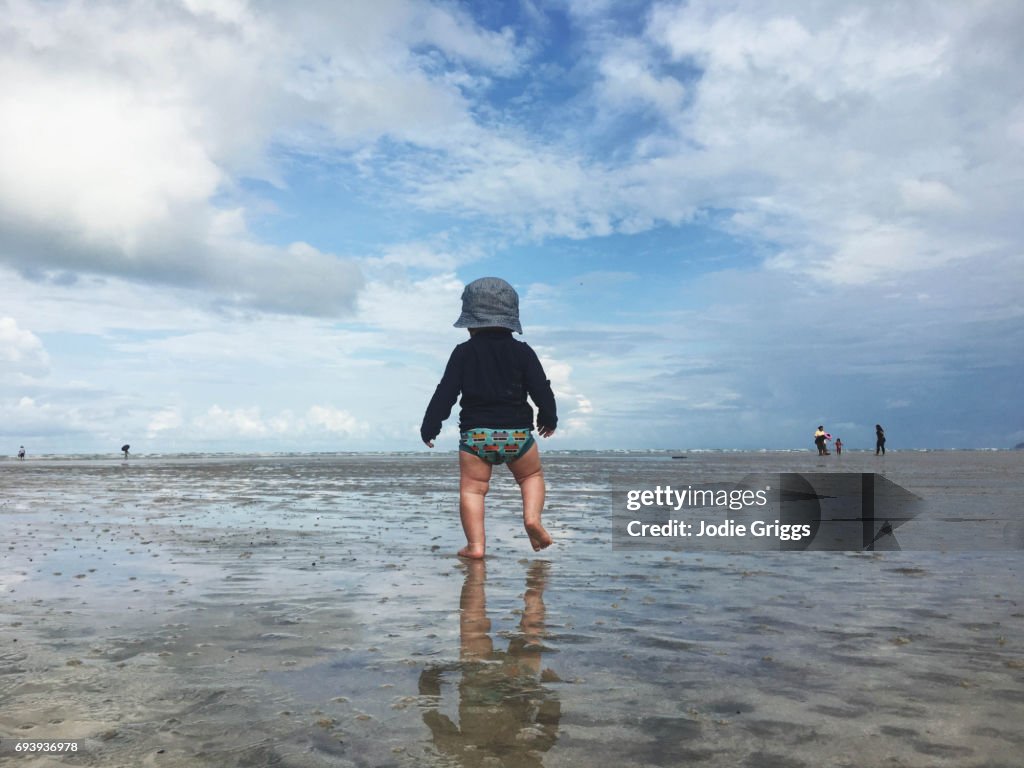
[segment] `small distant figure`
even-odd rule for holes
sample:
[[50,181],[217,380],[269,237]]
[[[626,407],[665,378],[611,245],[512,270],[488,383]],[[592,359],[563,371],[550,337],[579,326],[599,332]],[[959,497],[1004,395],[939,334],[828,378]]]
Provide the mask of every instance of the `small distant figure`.
[[123,453],[125,459],[128,459],[130,445],[129,444],[125,444],[120,448]]
[[485,556],[485,503],[494,464],[507,464],[520,488],[523,506],[523,523],[533,550],[540,551],[553,543],[541,520],[546,490],[539,450],[533,435],[535,413],[527,401],[528,395],[537,406],[536,432],[547,439],[555,432],[557,421],[555,396],[539,359],[531,346],[512,337],[513,332],[523,333],[519,317],[519,298],[514,288],[502,279],[490,277],[476,280],[465,287],[462,297],[462,313],[453,326],[469,329],[469,340],[456,346],[426,410],[420,430],[422,440],[430,449],[461,392],[459,460],[460,470],[460,515],[467,543],[457,554],[462,557],[479,560]]
[[827,441],[831,439],[831,435],[824,431],[823,425],[819,425],[817,430],[814,435],[814,441],[820,455],[830,455],[827,446]]
[[19,460],[24,460],[26,455],[26,450],[24,446],[20,446],[19,449],[17,456]]
[[884,430],[880,424],[876,424],[876,455],[885,455],[885,445],[886,439]]
[[843,444],[841,438],[837,437],[834,443],[835,451],[837,456],[841,455],[842,451]]

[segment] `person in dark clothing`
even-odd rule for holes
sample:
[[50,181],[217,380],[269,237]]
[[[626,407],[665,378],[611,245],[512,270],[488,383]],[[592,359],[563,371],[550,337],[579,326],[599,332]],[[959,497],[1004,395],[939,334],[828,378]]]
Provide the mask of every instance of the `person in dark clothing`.
[[886,439],[884,431],[881,425],[876,424],[876,455],[880,454],[885,455],[885,445]]
[[557,424],[556,400],[536,353],[526,343],[513,339],[512,332],[522,333],[518,308],[518,296],[512,285],[498,278],[484,277],[467,285],[462,296],[463,311],[454,326],[469,329],[470,339],[455,347],[423,418],[420,431],[423,442],[431,448],[460,393],[460,516],[468,544],[457,554],[476,560],[485,555],[484,498],[488,490],[494,464],[507,463],[522,492],[524,526],[535,552],[550,546],[552,539],[541,523],[545,487],[539,451],[533,437],[534,414],[527,397],[537,406],[536,432],[545,438],[554,434]]
[[827,444],[827,440],[829,439],[830,435],[824,431],[824,426],[820,424],[814,435],[814,441],[818,451],[818,455],[828,455]]

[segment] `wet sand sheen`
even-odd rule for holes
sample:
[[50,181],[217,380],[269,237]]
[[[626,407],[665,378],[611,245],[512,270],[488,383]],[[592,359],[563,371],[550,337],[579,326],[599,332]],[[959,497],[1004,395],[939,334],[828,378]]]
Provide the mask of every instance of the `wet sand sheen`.
[[[313,457],[30,462],[0,465],[3,563],[0,572],[0,738],[82,739],[84,749],[74,757],[35,757],[32,764],[218,766],[417,765],[1010,766],[1024,750],[1024,594],[1021,553],[702,553],[613,551],[607,474],[627,461],[637,476],[670,481],[681,472],[823,471],[837,468],[803,454],[692,455],[685,469],[663,457],[547,456],[548,526],[556,544],[535,555],[518,521],[518,489],[500,473],[488,501],[489,558],[483,565],[460,563],[455,457]],[[843,455],[844,471],[879,471],[926,497],[942,498],[956,513],[1019,513],[1024,457],[1013,454],[895,454],[881,465],[866,454]]]

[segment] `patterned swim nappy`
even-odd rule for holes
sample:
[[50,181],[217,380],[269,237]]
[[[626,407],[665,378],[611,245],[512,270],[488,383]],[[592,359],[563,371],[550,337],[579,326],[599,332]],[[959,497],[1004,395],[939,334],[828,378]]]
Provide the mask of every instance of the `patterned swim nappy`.
[[487,428],[474,428],[461,432],[460,449],[473,454],[492,464],[499,464],[516,459],[525,453],[535,442],[530,427],[524,428],[497,429]]

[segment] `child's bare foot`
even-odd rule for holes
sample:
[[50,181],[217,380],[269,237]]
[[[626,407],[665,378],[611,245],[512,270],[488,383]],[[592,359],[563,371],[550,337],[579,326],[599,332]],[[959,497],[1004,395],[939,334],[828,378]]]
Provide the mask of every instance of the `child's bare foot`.
[[534,551],[539,551],[546,548],[552,544],[552,538],[539,521],[526,523],[524,525]]
[[461,549],[457,553],[459,557],[475,560],[483,560],[485,553],[484,547],[468,544],[467,546]]

